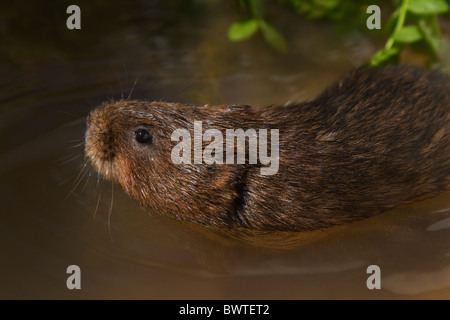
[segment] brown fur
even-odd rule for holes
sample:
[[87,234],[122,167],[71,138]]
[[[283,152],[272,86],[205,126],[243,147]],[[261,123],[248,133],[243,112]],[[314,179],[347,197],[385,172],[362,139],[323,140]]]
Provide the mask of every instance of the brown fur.
[[[262,230],[308,230],[326,227],[372,216],[399,205],[434,196],[450,189],[450,80],[440,74],[409,66],[391,66],[379,69],[363,68],[352,72],[332,86],[314,101],[284,106],[191,106],[175,103],[122,100],[106,102],[89,114],[86,138],[86,155],[103,176],[120,184],[129,195],[144,206],[178,219],[216,227],[239,227]],[[170,138],[174,129],[187,128],[192,134],[194,121],[203,121],[203,132],[207,129],[268,128],[279,129],[280,145],[279,171],[276,175],[264,176],[260,175],[260,165],[205,165],[174,165],[171,160],[171,151],[177,142],[172,142]],[[133,133],[139,125],[148,128],[153,137],[152,145],[141,145],[135,141]]]

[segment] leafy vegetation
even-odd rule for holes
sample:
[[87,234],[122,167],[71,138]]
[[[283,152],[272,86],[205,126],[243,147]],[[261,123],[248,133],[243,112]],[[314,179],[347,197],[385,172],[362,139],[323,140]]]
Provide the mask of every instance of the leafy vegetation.
[[[373,66],[377,66],[400,60],[400,54],[404,44],[419,44],[424,54],[433,59],[438,58],[441,51],[441,35],[437,15],[450,13],[450,6],[446,0],[394,0],[392,7],[382,6],[374,0],[369,1],[365,0],[356,1],[344,0],[278,0],[288,5],[301,15],[311,19],[328,19],[338,23],[355,23],[359,28],[367,30],[365,22],[369,16],[366,12],[367,7],[372,4],[378,4],[382,10],[392,9],[389,19],[382,24],[382,29],[387,33],[387,40],[385,46],[371,57],[369,64]],[[280,52],[287,52],[288,46],[283,36],[264,17],[263,0],[237,0],[241,8],[248,13],[248,18],[232,23],[228,30],[228,38],[232,41],[240,41],[250,38],[259,31],[262,33],[267,43]]]
[[262,4],[260,0],[240,0],[241,7],[244,7],[248,9],[250,13],[250,18],[235,22],[228,28],[228,38],[232,41],[242,41],[252,36],[259,30],[261,31],[266,41],[274,48],[281,52],[287,52],[287,45],[283,36],[262,17]]

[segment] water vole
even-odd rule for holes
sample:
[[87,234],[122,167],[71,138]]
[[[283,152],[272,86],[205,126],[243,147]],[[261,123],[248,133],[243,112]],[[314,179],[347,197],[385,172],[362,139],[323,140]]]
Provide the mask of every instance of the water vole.
[[[91,112],[87,120],[86,143],[86,156],[102,176],[121,185],[127,194],[148,208],[181,220],[217,227],[296,231],[322,228],[375,215],[393,207],[433,196],[450,189],[450,79],[437,73],[413,66],[389,66],[382,68],[363,68],[353,71],[326,90],[314,101],[283,106],[192,106],[176,103],[123,100],[106,102]],[[172,159],[172,151],[177,142],[171,139],[173,132],[181,127],[193,133],[195,121],[202,121],[202,130],[217,129],[224,133],[226,129],[277,129],[279,133],[279,146],[278,169],[275,174],[265,175],[261,173],[262,163],[228,164],[175,164]]]

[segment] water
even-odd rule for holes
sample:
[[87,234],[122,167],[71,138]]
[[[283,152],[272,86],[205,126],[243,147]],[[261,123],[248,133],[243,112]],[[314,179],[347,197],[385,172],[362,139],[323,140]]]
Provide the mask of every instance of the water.
[[[332,24],[300,21],[297,16],[275,7],[273,14],[286,34],[290,45],[290,52],[284,56],[272,51],[261,39],[235,44],[229,43],[225,37],[227,25],[239,17],[232,8],[222,4],[179,6],[176,1],[118,2],[107,6],[100,1],[82,7],[82,31],[65,30],[65,8],[61,5],[33,2],[22,8],[0,8],[2,46],[0,50],[0,201],[1,205],[0,240],[0,298],[91,298],[216,299],[383,298],[450,298],[450,194],[400,208],[363,221],[315,232],[296,233],[245,234],[210,230],[204,227],[186,224],[146,211],[125,195],[119,187],[98,179],[92,170],[82,170],[84,163],[83,138],[85,127],[84,118],[90,109],[107,99],[125,97],[200,103],[248,103],[269,104],[310,99],[341,75],[368,59],[381,42],[358,32],[339,33]],[[66,289],[66,267],[76,264],[81,268],[82,290]],[[367,290],[367,267],[371,265],[381,266],[382,290]],[[83,178],[76,184],[79,173]]]

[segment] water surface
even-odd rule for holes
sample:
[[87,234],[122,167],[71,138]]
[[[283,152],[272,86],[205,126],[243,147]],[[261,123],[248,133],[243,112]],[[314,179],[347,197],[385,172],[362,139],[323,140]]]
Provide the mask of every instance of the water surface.
[[[211,103],[234,104],[251,103],[270,104],[311,99],[339,76],[364,62],[382,44],[379,38],[357,32],[339,32],[332,23],[303,21],[294,14],[276,7],[271,16],[285,34],[290,45],[289,54],[281,55],[267,47],[261,37],[242,43],[229,43],[225,36],[228,25],[240,17],[234,9],[224,4],[179,6],[176,1],[117,1],[112,4],[96,1],[81,6],[83,15],[82,31],[68,31],[65,27],[65,6],[48,2],[30,2],[26,9],[0,6],[2,46],[0,50],[0,200],[2,204],[0,228],[0,245],[2,256],[0,267],[0,298],[80,298],[211,299],[390,298],[450,298],[450,195],[446,194],[362,221],[321,231],[302,233],[236,234],[183,223],[146,211],[124,194],[120,187],[98,179],[92,170],[84,169],[83,139],[87,112],[104,100],[131,96],[137,99],[178,101],[199,104]],[[74,263],[82,269],[82,289],[74,292],[66,288],[66,268]],[[382,290],[368,290],[366,268],[371,265],[379,265],[382,273]]]

